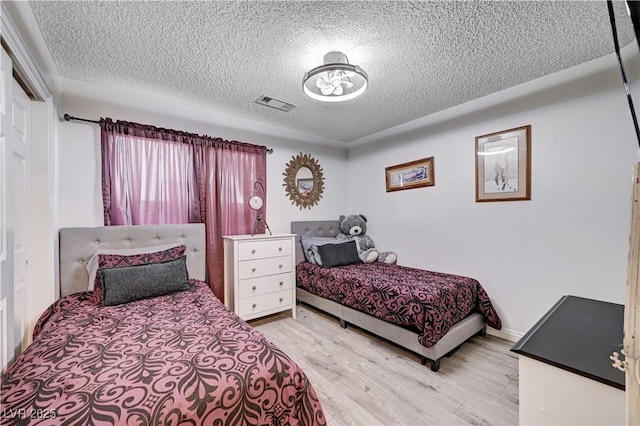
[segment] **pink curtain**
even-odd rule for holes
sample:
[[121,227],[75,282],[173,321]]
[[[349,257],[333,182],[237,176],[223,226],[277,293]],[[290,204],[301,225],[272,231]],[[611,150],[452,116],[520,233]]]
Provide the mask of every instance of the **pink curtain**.
[[110,119],[101,119],[101,132],[103,197],[105,225],[167,224],[201,222],[205,223],[207,243],[207,282],[217,297],[224,301],[222,236],[251,233],[256,213],[248,207],[247,200],[254,193],[253,185],[258,180],[266,186],[266,147],[215,138],[120,121],[114,122]]

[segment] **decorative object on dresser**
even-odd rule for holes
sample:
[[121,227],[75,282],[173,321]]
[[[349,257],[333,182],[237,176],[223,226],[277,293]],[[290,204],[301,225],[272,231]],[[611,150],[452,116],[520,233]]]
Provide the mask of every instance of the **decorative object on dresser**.
[[402,190],[423,187],[435,185],[434,156],[388,167],[385,168],[386,182],[386,192]]
[[324,179],[322,169],[317,160],[310,155],[300,153],[298,156],[292,156],[291,162],[287,163],[285,171],[283,174],[285,177],[283,185],[292,203],[300,207],[300,209],[309,208],[317,204],[322,196],[324,188]]
[[531,196],[531,125],[520,127],[475,137],[476,165],[476,202],[497,201],[530,200]]
[[242,235],[224,236],[224,269],[225,291],[225,305],[245,320],[253,319],[290,309],[294,319],[296,314],[295,307],[294,248],[295,240],[295,234],[274,234],[272,235]]
[[263,197],[266,193],[264,186],[261,182],[258,181],[254,183],[254,194],[249,199],[248,204],[251,209],[257,211],[257,216],[256,216],[252,232],[252,237],[259,230],[269,231],[269,234],[273,234],[272,233],[263,215],[264,199],[256,192],[258,185],[262,190]]

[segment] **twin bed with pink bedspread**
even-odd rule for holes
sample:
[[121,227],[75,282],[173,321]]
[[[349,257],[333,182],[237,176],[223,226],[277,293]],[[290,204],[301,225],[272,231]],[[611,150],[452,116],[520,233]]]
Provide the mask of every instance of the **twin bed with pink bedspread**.
[[418,342],[425,347],[432,347],[447,334],[451,327],[474,312],[480,313],[491,327],[500,329],[502,324],[486,292],[477,280],[472,278],[377,262],[365,264],[355,264],[332,268],[325,268],[303,261],[297,268],[297,282],[299,287],[313,294],[342,304],[388,322],[414,330],[418,335]]
[[[302,369],[277,347],[224,306],[203,282],[191,278],[189,289],[111,306],[98,302],[92,292],[73,293],[62,297],[43,313],[35,328],[33,342],[1,376],[2,425],[43,424],[196,425],[324,425],[326,421],[315,391]],[[150,235],[140,239],[137,228],[124,232],[124,227],[112,227],[126,233],[118,238],[141,246],[146,240],[166,242],[167,227],[146,227]],[[100,232],[94,240],[103,248],[108,237]],[[185,241],[183,231],[177,231],[170,239]],[[61,275],[83,274],[77,267],[65,272]],[[199,257],[187,244],[187,257]],[[71,255],[70,262],[84,263]]]
[[[498,329],[502,327],[501,321],[485,290],[477,280],[468,277],[376,262],[365,264],[358,258],[354,243],[335,242],[336,235],[341,231],[337,220],[291,222],[291,232],[296,234],[296,280],[298,300],[336,316],[344,328],[350,323],[406,348],[420,355],[424,364],[430,361],[432,371],[438,371],[442,357],[450,355],[464,342],[477,334],[484,335],[488,326]],[[354,244],[351,249],[342,244]],[[314,242],[323,246],[313,246]]]

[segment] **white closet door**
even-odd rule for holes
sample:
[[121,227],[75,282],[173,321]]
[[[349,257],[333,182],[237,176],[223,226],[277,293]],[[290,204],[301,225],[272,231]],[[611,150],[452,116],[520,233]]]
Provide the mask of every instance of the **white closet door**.
[[3,48],[0,63],[1,74],[0,93],[0,240],[0,320],[1,366],[3,370],[20,352],[26,337],[25,298],[26,290],[25,286],[27,242],[26,228],[29,157],[30,100],[26,94],[13,77],[11,59]]

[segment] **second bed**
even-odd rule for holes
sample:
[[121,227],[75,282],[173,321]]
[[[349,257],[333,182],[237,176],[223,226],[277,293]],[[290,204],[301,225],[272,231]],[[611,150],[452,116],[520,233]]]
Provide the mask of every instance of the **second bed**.
[[326,268],[305,261],[301,239],[308,237],[334,237],[340,232],[338,221],[291,222],[291,232],[297,234],[296,259],[297,299],[312,306],[338,317],[343,328],[350,323],[406,348],[420,355],[424,365],[429,359],[432,371],[438,371],[441,358],[451,353],[465,341],[477,334],[484,335],[487,325],[497,329],[502,327],[501,321],[483,287],[473,278],[375,262],[370,264],[356,264]]

